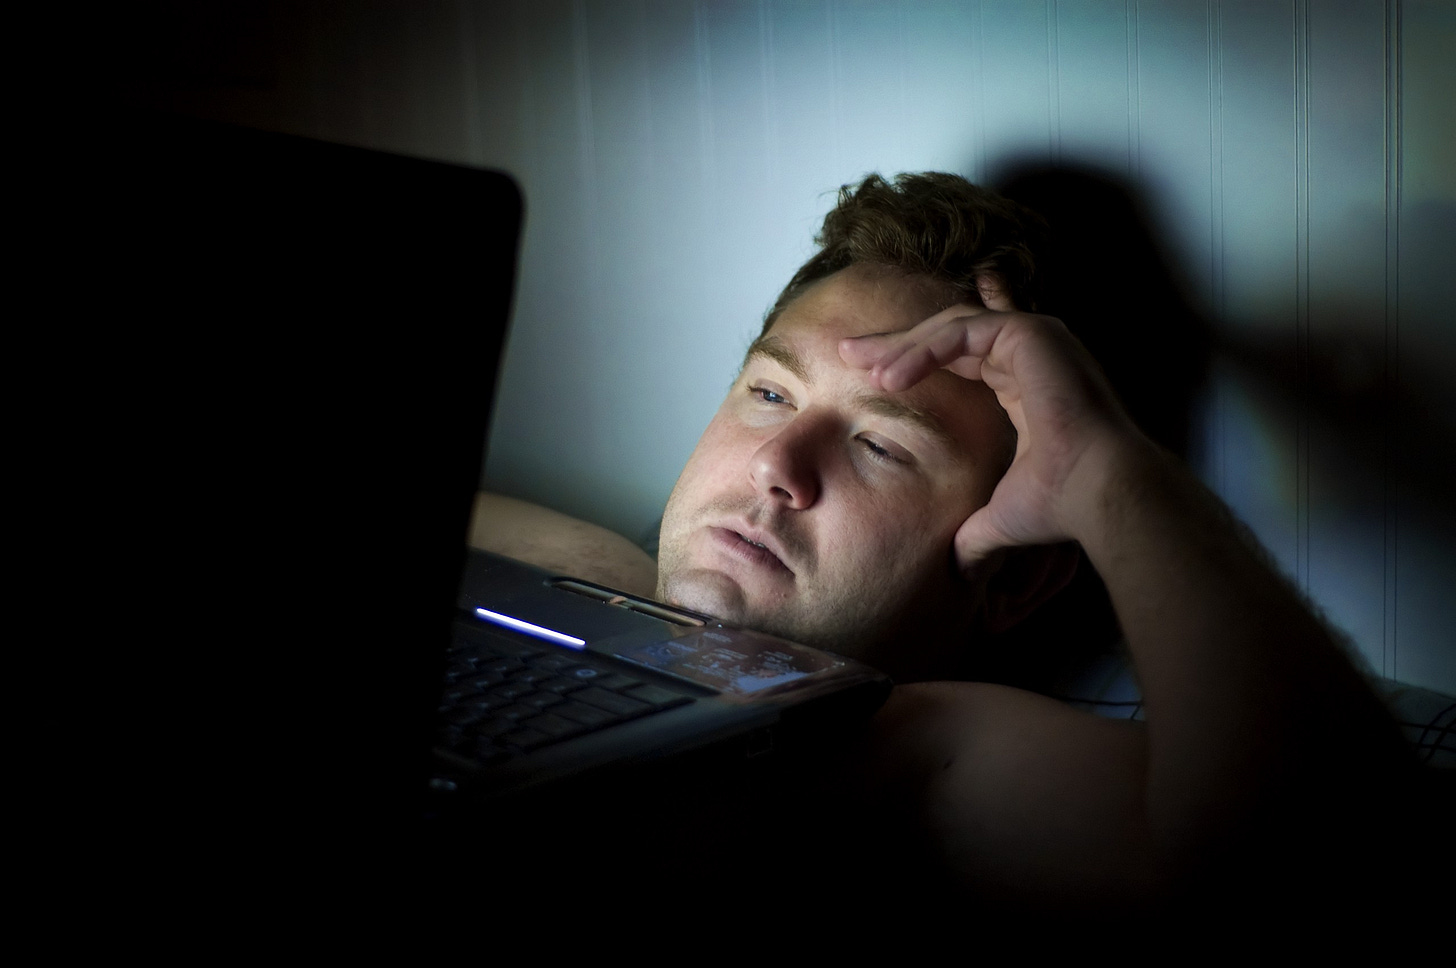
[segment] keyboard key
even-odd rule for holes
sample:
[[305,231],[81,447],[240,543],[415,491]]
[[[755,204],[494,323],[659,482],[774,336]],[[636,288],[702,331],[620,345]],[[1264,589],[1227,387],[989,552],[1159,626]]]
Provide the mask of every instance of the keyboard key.
[[545,669],[558,672],[574,669],[582,664],[575,657],[563,654],[541,656],[532,660],[532,666],[536,668]]
[[534,685],[527,683],[517,683],[512,680],[491,690],[489,695],[513,699],[536,692]]
[[618,674],[613,674],[598,678],[593,683],[596,687],[617,692],[642,684],[641,680]]
[[479,738],[471,751],[475,759],[487,765],[506,759],[509,755],[507,750],[494,741],[486,738]]
[[531,718],[537,715],[539,710],[533,707],[519,704],[504,707],[493,712],[493,718],[499,721],[513,721],[517,722]]
[[623,717],[631,717],[650,711],[653,707],[646,703],[619,695],[599,688],[591,687],[573,694],[573,700],[591,705]]
[[687,703],[691,701],[689,697],[683,695],[653,684],[643,684],[625,691],[623,695],[648,703],[658,708],[668,708]]
[[581,724],[547,713],[536,717],[529,722],[529,726],[551,736],[557,740],[583,732],[587,729]]
[[528,728],[508,735],[502,738],[502,742],[525,751],[536,749],[553,741],[553,737],[541,731],[532,728]]
[[479,693],[479,688],[473,683],[464,683],[446,691],[443,698],[446,705],[455,705],[468,698]]
[[552,713],[571,720],[589,728],[596,728],[616,722],[618,718],[598,708],[574,702],[567,702],[552,709]]
[[465,705],[447,709],[442,716],[449,723],[458,727],[466,727],[474,725],[486,719],[489,711],[478,705]]
[[490,672],[482,675],[479,675],[469,680],[469,684],[482,691],[505,681],[505,677],[499,673]]
[[563,677],[556,677],[537,684],[538,690],[551,692],[559,694],[565,694],[587,687],[584,682]]

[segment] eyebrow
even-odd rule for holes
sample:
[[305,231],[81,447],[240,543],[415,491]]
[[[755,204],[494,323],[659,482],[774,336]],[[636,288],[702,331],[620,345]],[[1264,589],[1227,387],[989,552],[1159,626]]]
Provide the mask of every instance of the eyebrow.
[[[957,443],[938,416],[931,412],[907,403],[893,395],[881,393],[863,392],[854,399],[857,409],[892,420],[907,423],[919,428],[949,450],[952,455],[960,453]],[[780,365],[806,384],[810,382],[807,365],[795,350],[779,338],[771,335],[763,335],[756,339],[747,352],[744,365],[756,357],[763,357]]]
[[765,334],[757,338],[750,346],[745,356],[744,367],[756,356],[764,357],[782,366],[804,382],[809,382],[807,368],[798,354],[778,337]]
[[949,449],[953,455],[958,453],[957,443],[939,418],[932,412],[913,406],[886,394],[864,393],[858,396],[857,403],[860,409],[890,419],[915,425]]

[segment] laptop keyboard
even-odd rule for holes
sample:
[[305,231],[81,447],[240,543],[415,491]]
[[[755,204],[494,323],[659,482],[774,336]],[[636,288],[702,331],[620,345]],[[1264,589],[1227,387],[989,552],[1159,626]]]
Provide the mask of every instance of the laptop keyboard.
[[489,765],[569,738],[693,701],[689,696],[626,674],[593,656],[472,627],[470,636],[458,632],[449,652],[440,715],[439,745],[454,753]]

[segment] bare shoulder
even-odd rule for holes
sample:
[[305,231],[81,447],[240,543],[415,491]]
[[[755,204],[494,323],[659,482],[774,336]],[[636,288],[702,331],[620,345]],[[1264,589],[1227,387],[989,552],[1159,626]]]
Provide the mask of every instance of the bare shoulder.
[[890,759],[899,761],[898,769],[910,771],[924,780],[971,767],[985,774],[1007,768],[1024,778],[1028,767],[1040,759],[1076,758],[1094,751],[1102,755],[1120,748],[1135,752],[1142,743],[1142,724],[1097,718],[1055,700],[1013,687],[991,683],[942,681],[898,685],[873,722],[873,743],[896,752]]
[[1148,754],[1142,724],[1096,718],[1052,699],[1007,686],[969,682],[930,682],[898,686],[872,722],[861,762],[871,783],[912,815],[903,819],[921,830],[949,873],[975,888],[1007,898],[1020,894],[1025,901],[1053,904],[1092,897],[1130,899],[1146,895],[1155,867],[1141,798]]
[[469,536],[471,546],[511,557],[566,575],[583,579],[649,598],[656,590],[656,562],[642,549],[619,534],[602,527],[541,506],[513,498],[481,492],[476,497]]

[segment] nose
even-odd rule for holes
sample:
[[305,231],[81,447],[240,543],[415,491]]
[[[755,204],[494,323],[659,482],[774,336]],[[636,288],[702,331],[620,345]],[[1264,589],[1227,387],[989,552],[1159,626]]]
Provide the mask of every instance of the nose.
[[818,427],[813,419],[802,414],[778,428],[776,433],[763,442],[751,458],[749,470],[750,479],[756,491],[771,501],[795,510],[803,510],[813,505],[820,495],[821,481],[820,452],[822,448],[824,427]]

